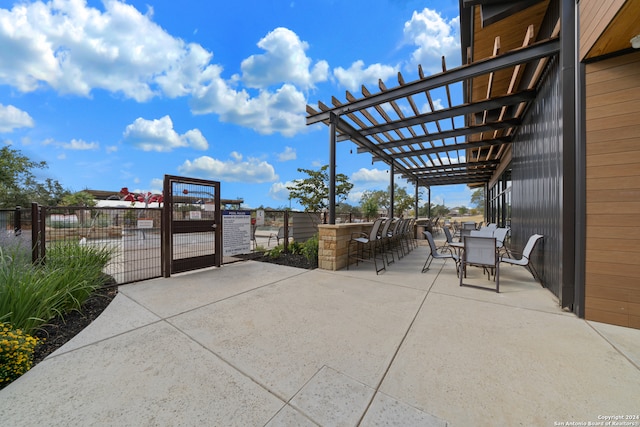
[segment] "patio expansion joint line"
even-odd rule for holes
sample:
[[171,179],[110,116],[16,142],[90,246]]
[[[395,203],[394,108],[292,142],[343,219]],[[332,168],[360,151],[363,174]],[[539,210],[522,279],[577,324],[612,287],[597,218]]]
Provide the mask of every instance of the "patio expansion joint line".
[[155,312],[150,308],[139,302],[135,300],[133,301],[135,302],[150,312],[164,320],[168,320],[194,311],[206,307],[240,296],[271,286],[279,282],[293,278],[297,277],[308,272],[304,271],[299,273],[266,283],[262,285],[233,294],[192,308],[185,310],[181,312],[165,316],[163,316]]
[[183,314],[227,300],[276,284],[279,282],[309,273],[305,270],[297,274],[276,280],[265,284],[215,301],[183,312],[162,318],[159,322],[164,322],[178,332],[197,344],[207,352],[217,358],[232,369],[248,379],[270,394],[274,396],[283,403],[283,407],[289,404],[289,399],[281,395],[264,384],[247,372],[235,365],[220,354],[206,346],[197,339],[181,329],[170,321]]
[[235,365],[220,354],[204,345],[204,344],[197,339],[170,322],[168,318],[161,320],[181,334],[198,345],[204,350],[212,355],[221,361],[234,371],[240,374],[270,394],[274,396],[284,404],[280,411],[288,404],[288,399],[270,388],[265,384],[264,384],[247,372]]
[[443,269],[445,264],[442,264],[426,292],[407,328],[396,348],[378,383],[374,388],[374,392],[364,411],[356,425],[359,426],[368,412],[386,377],[393,364],[409,333],[413,327],[417,318],[421,311],[432,289]]
[[588,326],[590,328],[593,330],[606,342],[618,353],[624,358],[633,366],[640,371],[640,366],[633,360],[626,355],[625,352],[618,348],[618,346],[604,335],[588,321],[584,319],[582,319]]

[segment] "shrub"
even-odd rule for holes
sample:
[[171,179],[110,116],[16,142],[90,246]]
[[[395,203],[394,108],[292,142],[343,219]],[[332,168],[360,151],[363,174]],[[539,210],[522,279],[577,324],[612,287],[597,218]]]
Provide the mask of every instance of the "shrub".
[[31,368],[33,363],[33,351],[40,340],[25,333],[19,329],[14,329],[8,324],[4,323],[0,323],[0,388],[11,382],[23,374]]
[[303,244],[300,243],[296,241],[293,241],[288,245],[288,249],[290,253],[295,255],[299,255],[303,253]]
[[273,259],[278,259],[284,251],[284,246],[282,245],[277,245],[277,246],[271,249],[267,252],[268,256]]
[[318,234],[315,234],[313,237],[304,242],[302,249],[302,254],[306,257],[308,261],[314,265],[317,265],[318,261],[319,243]]

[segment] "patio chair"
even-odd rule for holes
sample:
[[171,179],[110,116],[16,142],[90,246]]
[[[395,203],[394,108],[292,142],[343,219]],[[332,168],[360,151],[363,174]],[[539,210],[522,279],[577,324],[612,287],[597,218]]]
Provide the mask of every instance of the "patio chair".
[[438,234],[441,228],[443,227],[441,223],[440,222],[440,217],[435,217],[437,218],[433,221],[433,225],[432,230],[433,235]]
[[538,241],[543,238],[543,235],[535,234],[529,237],[529,239],[524,248],[522,252],[522,257],[519,259],[501,257],[499,262],[502,262],[513,265],[517,265],[525,267],[533,276],[537,281],[541,280],[534,267],[530,260],[530,256]]
[[509,252],[504,243],[507,237],[510,230],[509,228],[497,228],[493,231],[493,235],[496,239],[496,246],[500,254],[504,252],[509,257]]
[[[348,245],[348,249],[347,270],[348,270],[352,260],[355,259],[357,266],[360,261],[370,261],[373,257],[373,262],[376,270],[376,274],[385,269],[384,261],[381,257],[382,267],[378,268],[376,253],[381,252],[377,249],[379,244],[378,235],[380,227],[383,222],[384,218],[377,218],[368,233],[353,233]],[[365,258],[365,253],[367,254]]]
[[395,250],[399,260],[405,255],[403,241],[402,243],[403,233],[404,220],[400,219],[396,219],[393,225],[393,229],[389,232],[388,236],[390,240],[390,245],[392,250]]
[[491,272],[495,270],[494,278],[496,283],[495,290],[497,294],[499,291],[499,259],[496,247],[496,240],[493,236],[491,238],[479,236],[468,236],[464,238],[464,250],[459,265],[459,270],[460,286],[466,286],[489,290],[493,290],[487,287],[463,282],[463,280],[466,276],[466,269],[468,265],[483,268],[483,275],[486,271],[490,280],[491,278]]
[[444,252],[439,252],[434,241],[432,234],[427,231],[422,231],[428,241],[430,248],[430,252],[424,265],[422,269],[422,274],[429,270],[431,263],[434,259],[453,259],[456,264],[456,270],[458,270],[457,268],[459,257],[450,251]]
[[412,250],[417,247],[417,241],[415,238],[416,222],[416,218],[411,218],[409,219],[405,219],[404,233],[402,234],[408,245],[408,253]]
[[440,249],[443,249],[449,246],[453,241],[453,237],[449,228],[447,227],[446,226],[443,230],[445,235],[446,240],[444,244],[440,246]]
[[409,253],[415,246],[415,240],[412,235],[414,228],[414,219],[403,219],[400,232],[401,234],[401,242],[403,246],[403,251],[406,244],[406,252],[404,253]]
[[[379,242],[379,245],[386,260],[386,264],[389,265],[394,262],[395,262],[395,258],[391,249],[391,239],[389,234],[390,227],[394,220],[393,218],[388,218],[383,221],[382,229],[377,238]],[[391,252],[392,260],[393,261],[389,261],[388,252]]]
[[475,230],[471,230],[470,235],[470,236],[481,237],[494,237],[494,235],[493,231],[485,228],[486,229]]
[[270,241],[272,238],[276,239],[278,246],[280,243],[280,239],[284,239],[284,227],[279,227],[278,232],[276,233],[271,233],[268,240],[268,246],[270,245]]
[[463,242],[465,237],[470,236],[473,230],[469,229],[460,228],[459,231],[459,241],[462,242]]
[[465,229],[472,230],[476,230],[476,223],[467,221],[462,223],[462,228]]

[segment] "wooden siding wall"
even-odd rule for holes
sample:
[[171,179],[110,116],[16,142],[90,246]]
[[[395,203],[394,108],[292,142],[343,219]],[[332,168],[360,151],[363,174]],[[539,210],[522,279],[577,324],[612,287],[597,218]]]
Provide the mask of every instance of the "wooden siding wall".
[[640,52],[586,65],[586,171],[587,209],[585,292],[585,315],[586,319],[635,328],[640,328],[640,65]]
[[625,0],[580,0],[579,5],[579,11],[580,21],[579,25],[580,31],[580,41],[579,52],[580,60],[583,60],[604,32],[625,3]]

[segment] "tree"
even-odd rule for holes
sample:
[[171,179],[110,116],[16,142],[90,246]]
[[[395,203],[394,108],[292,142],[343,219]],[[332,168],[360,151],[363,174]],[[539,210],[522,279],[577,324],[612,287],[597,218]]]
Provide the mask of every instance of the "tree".
[[372,217],[377,217],[379,209],[379,205],[378,205],[376,200],[371,198],[364,200],[361,206],[362,211],[368,222]]
[[[367,218],[377,216],[378,212],[382,210],[388,211],[390,205],[388,192],[381,190],[367,190],[362,193],[361,199],[361,203],[362,209],[365,214]],[[375,206],[375,211],[372,210],[373,206]]]
[[348,214],[355,214],[356,216],[360,215],[360,208],[358,207],[345,202],[340,202],[342,203],[336,204],[336,213],[345,215]]
[[464,215],[468,213],[469,211],[469,209],[465,206],[461,206],[457,208],[460,215]]
[[[304,208],[306,212],[320,212],[329,207],[329,187],[328,165],[324,165],[318,171],[301,168],[297,168],[298,172],[306,173],[309,177],[302,179],[294,180],[292,185],[286,187],[289,191],[289,199],[297,199]],[[336,174],[335,203],[339,203],[345,200],[353,186],[348,180],[347,176],[343,174]]]
[[93,197],[90,193],[84,191],[80,191],[75,193],[69,194],[63,197],[60,205],[65,206],[71,206],[94,207],[96,203]]
[[[399,187],[395,183],[394,200],[394,215],[399,216],[411,209],[415,203],[415,196],[409,196],[405,187]],[[390,211],[390,199],[389,186],[386,191],[380,190],[368,190],[364,192],[361,201],[361,203],[364,212],[364,205],[370,201],[374,204],[388,212]]]
[[450,210],[444,205],[432,205],[431,212],[433,214],[431,215],[437,217],[447,216]]
[[479,212],[484,213],[485,207],[485,193],[483,188],[478,188],[472,193],[471,200],[471,205],[475,207]]
[[19,151],[6,146],[0,149],[0,207],[29,206],[33,201],[45,205],[57,205],[69,191],[63,188],[58,181],[49,178],[40,183],[36,178],[33,171],[37,169],[44,169],[48,166],[45,161],[37,162],[33,161]]
[[398,187],[396,184],[394,195],[394,215],[400,216],[409,211],[415,204],[415,196],[409,196],[405,188],[403,187]]

